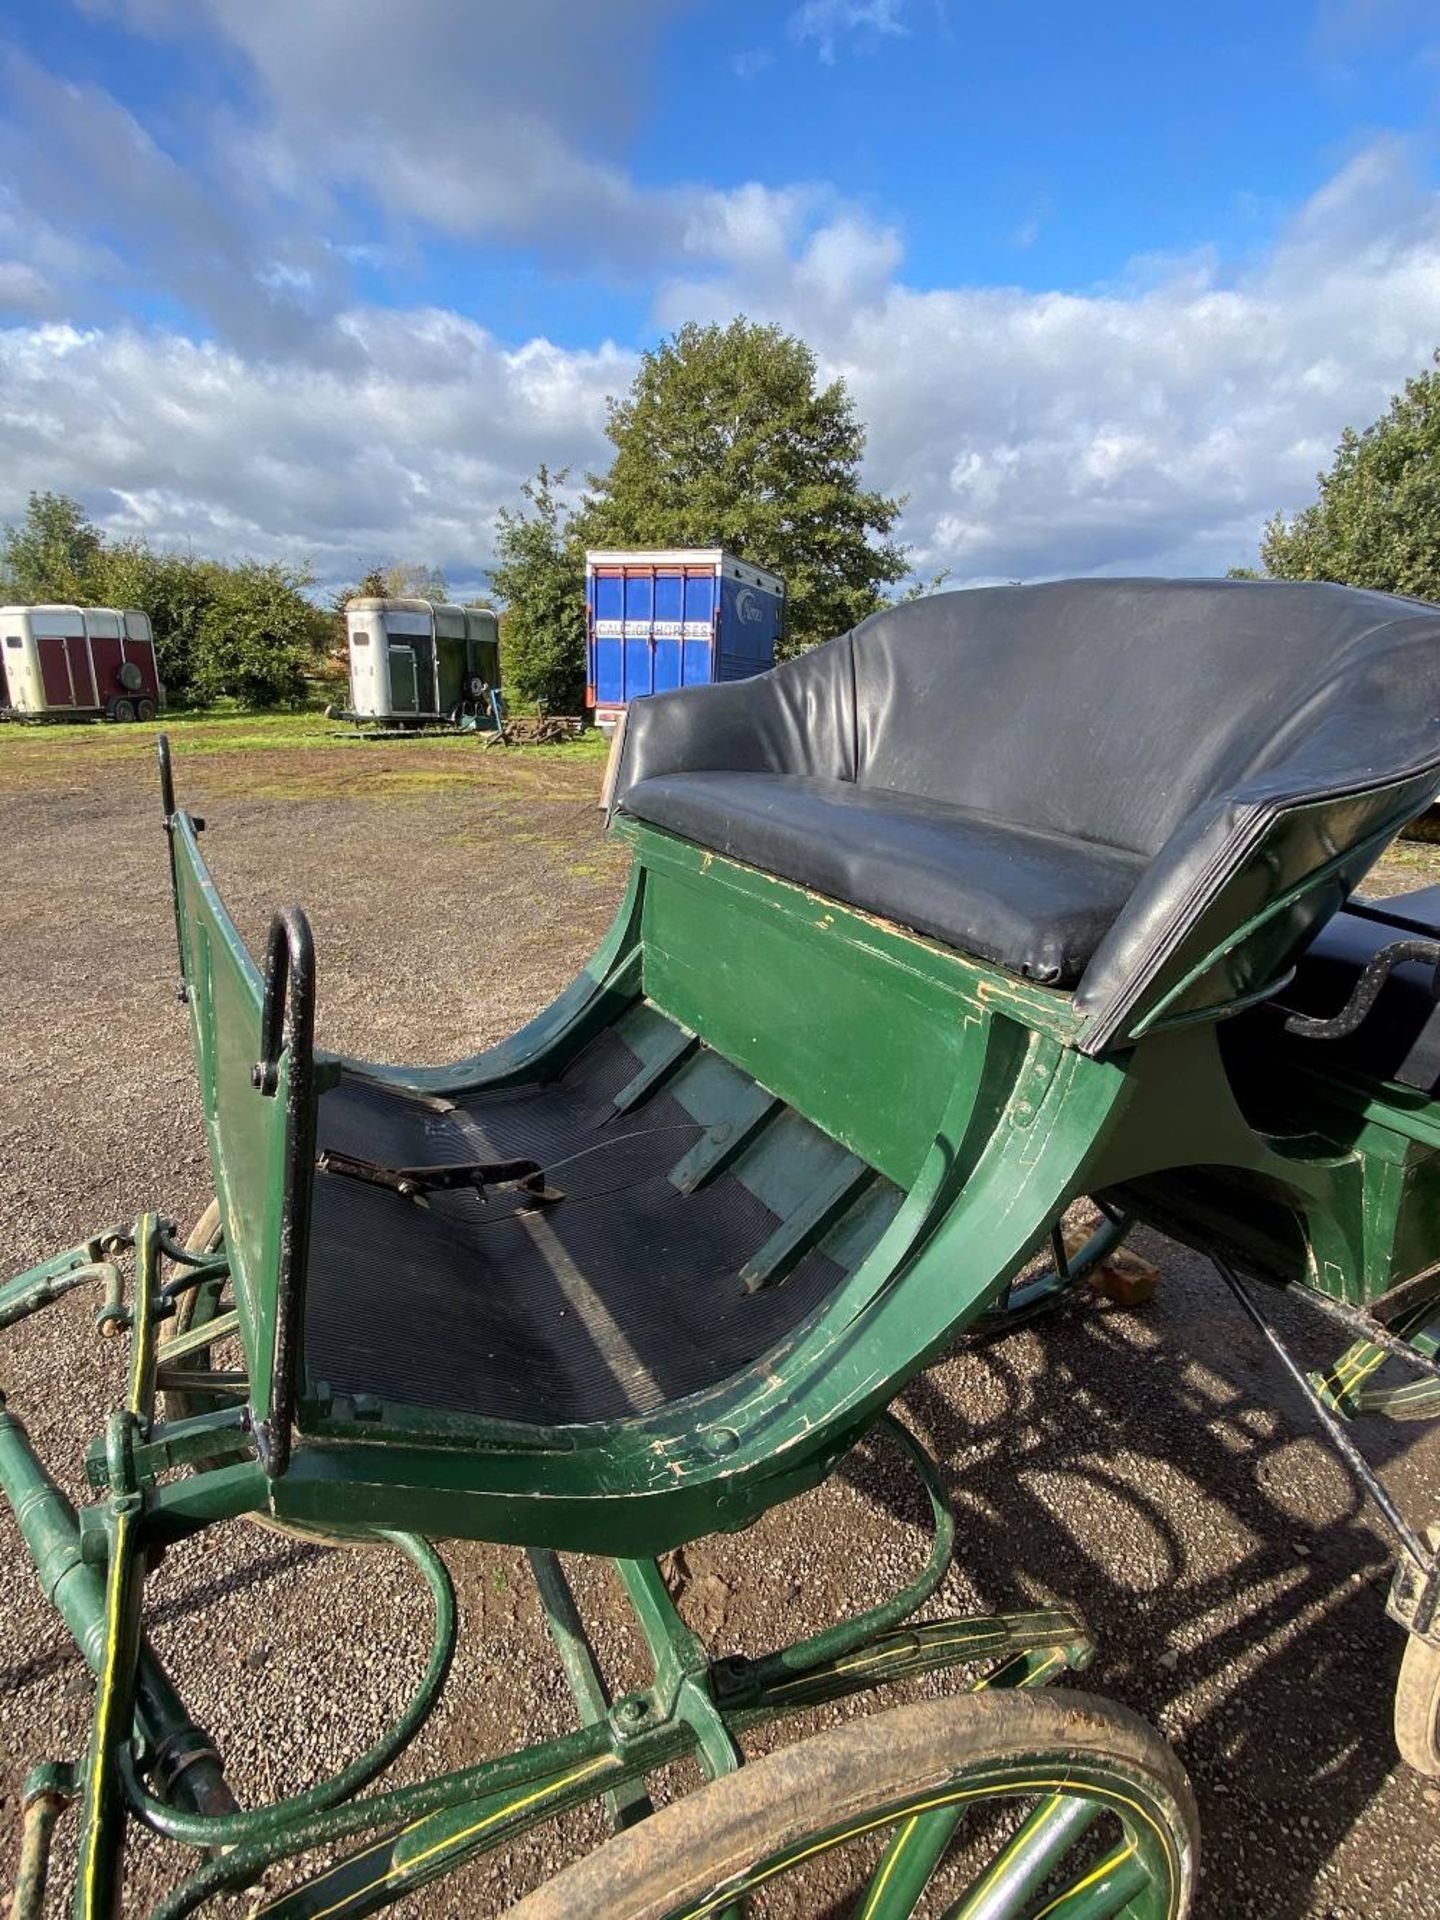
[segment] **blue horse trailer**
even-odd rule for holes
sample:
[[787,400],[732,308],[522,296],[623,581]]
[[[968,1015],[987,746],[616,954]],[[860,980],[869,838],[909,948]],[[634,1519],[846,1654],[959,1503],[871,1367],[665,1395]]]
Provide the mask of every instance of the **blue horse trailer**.
[[778,576],[718,548],[598,550],[586,554],[587,632],[587,705],[601,729],[612,731],[631,699],[679,687],[745,678],[771,668],[784,626],[785,586]]

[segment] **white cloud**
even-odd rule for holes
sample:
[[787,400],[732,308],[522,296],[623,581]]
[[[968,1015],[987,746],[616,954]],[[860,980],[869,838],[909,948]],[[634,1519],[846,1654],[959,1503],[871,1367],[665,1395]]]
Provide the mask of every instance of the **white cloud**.
[[81,495],[108,531],[143,534],[157,544],[312,562],[326,582],[353,578],[359,564],[400,557],[438,562],[456,585],[474,584],[489,557],[495,512],[542,457],[594,462],[602,455],[605,395],[625,387],[633,359],[612,346],[585,353],[562,351],[540,339],[508,352],[476,325],[449,312],[354,310],[335,324],[344,337],[334,367],[260,362],[170,333],[88,330],[55,325],[0,331],[0,432],[7,449],[0,518],[21,512],[28,487],[51,487]]
[[247,181],[277,205],[303,206],[335,218],[334,194],[363,194],[392,222],[461,237],[522,241],[571,264],[633,269],[663,255],[687,220],[687,194],[638,187],[624,166],[625,154],[650,95],[649,77],[664,29],[694,0],[536,0],[499,9],[462,0],[249,0],[86,0],[92,15],[112,14],[142,33],[207,35],[243,66],[254,104],[247,116],[216,120],[217,177]]
[[[555,272],[644,285],[678,258],[704,271],[749,271],[755,250],[796,249],[832,213],[834,196],[821,185],[639,184],[625,162],[629,142],[650,95],[648,76],[664,27],[695,0],[534,0],[501,13],[460,0],[306,0],[83,0],[89,12],[152,35],[201,35],[205,55],[244,72],[250,105],[209,109],[198,147],[182,157],[101,86],[75,84],[0,45],[0,173],[25,232],[75,235],[73,272],[56,274],[18,244],[13,255],[67,293],[70,313],[85,321],[113,308],[116,292],[162,293],[205,328],[253,353],[312,354],[330,338],[320,323],[348,305],[356,266],[402,271],[426,239],[522,246]],[[0,196],[0,249],[4,249],[6,200]],[[99,226],[108,238],[103,250],[89,239]]]
[[1358,156],[1304,206],[1263,261],[1229,277],[1213,255],[1140,263],[1119,287],[1078,294],[1000,288],[912,289],[892,276],[894,236],[855,221],[815,234],[795,258],[754,276],[672,286],[662,298],[662,317],[672,321],[690,309],[714,318],[742,309],[805,333],[827,372],[844,375],[870,428],[868,466],[875,481],[909,496],[904,525],[922,567],[951,566],[959,580],[1095,571],[1216,571],[1252,556],[1268,514],[1304,503],[1344,424],[1366,424],[1440,343],[1440,197],[1416,178],[1404,147],[1386,142]]
[[84,274],[104,279],[119,271],[119,263],[107,248],[64,236],[31,212],[11,187],[0,185],[0,304],[0,315],[37,316],[63,310],[62,286]]
[[117,296],[138,288],[167,292],[195,312],[222,319],[229,332],[253,345],[293,342],[340,286],[340,266],[314,229],[303,229],[283,209],[261,221],[250,221],[233,193],[208,179],[203,169],[183,167],[128,110],[97,85],[74,83],[49,72],[14,49],[0,49],[0,79],[7,110],[0,122],[0,173],[7,185],[0,206],[0,232],[8,222],[34,268],[92,311],[113,310]]
[[733,55],[730,63],[732,72],[741,80],[750,80],[773,65],[773,54],[767,47],[744,48]]
[[[617,268],[651,292],[657,327],[742,313],[778,321],[812,341],[826,375],[843,374],[870,429],[869,479],[909,498],[903,528],[926,571],[949,565],[959,580],[1103,570],[1212,571],[1249,556],[1268,513],[1304,502],[1343,425],[1368,421],[1440,338],[1440,203],[1394,142],[1362,152],[1300,210],[1265,255],[1235,266],[1211,251],[1136,260],[1115,284],[1074,292],[907,285],[900,230],[819,183],[645,186],[627,168],[628,147],[663,31],[688,0],[538,0],[503,12],[453,0],[84,0],[141,32],[219,37],[246,65],[249,107],[208,114],[213,143],[182,165],[156,133],[98,87],[73,85],[14,55],[2,62],[10,116],[0,136],[0,343],[0,518],[18,513],[32,486],[78,492],[109,527],[219,551],[311,558],[330,582],[377,558],[440,562],[457,584],[473,581],[489,560],[494,513],[540,460],[581,469],[604,461],[604,397],[626,387],[635,356],[613,345],[569,351],[540,338],[507,350],[480,323],[452,311],[361,306],[353,293],[355,267],[402,266],[425,235],[514,241],[569,266]],[[900,0],[810,0],[792,18],[818,50],[903,30]],[[197,320],[117,327],[110,315],[135,290]],[[347,210],[358,195],[385,217],[356,223]]]
[[0,310],[17,314],[38,315],[55,311],[59,304],[56,292],[36,266],[24,261],[0,259]]
[[[1151,262],[1122,286],[1089,293],[1035,293],[1012,288],[917,290],[900,282],[897,235],[839,207],[823,219],[807,194],[718,197],[711,243],[739,264],[731,277],[666,289],[661,322],[746,311],[800,330],[816,346],[824,373],[844,375],[870,428],[869,478],[910,498],[902,528],[924,570],[950,566],[957,581],[1096,571],[1216,571],[1250,556],[1268,513],[1303,503],[1345,423],[1366,423],[1436,346],[1440,295],[1440,199],[1411,176],[1403,149],[1391,145],[1359,156],[1304,207],[1264,262],[1228,280],[1217,261]],[[456,582],[474,580],[490,557],[494,513],[541,458],[581,469],[604,462],[604,397],[627,386],[635,358],[615,346],[572,352],[538,339],[513,352],[457,313],[350,308],[325,326],[302,358],[265,358],[167,333],[35,325],[0,334],[0,427],[9,456],[0,483],[0,516],[17,512],[30,485],[79,492],[111,527],[217,550],[312,558],[326,580],[352,577],[360,562],[398,555],[443,563]]]
[[793,38],[802,43],[813,40],[822,63],[834,64],[840,45],[847,37],[854,36],[861,46],[873,44],[878,38],[902,36],[908,33],[902,19],[905,0],[803,0],[789,16],[789,29]]

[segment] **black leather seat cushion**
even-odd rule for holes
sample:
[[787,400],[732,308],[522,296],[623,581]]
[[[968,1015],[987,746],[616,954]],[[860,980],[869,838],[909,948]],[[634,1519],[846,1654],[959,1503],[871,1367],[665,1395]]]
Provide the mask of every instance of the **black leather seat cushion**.
[[[1084,1051],[1104,1051],[1148,1000],[1221,1005],[1276,978],[1379,853],[1386,835],[1440,791],[1440,608],[1383,594],[1313,582],[1087,580],[940,594],[880,611],[850,633],[752,679],[655,695],[632,703],[612,782],[612,807],[1015,970],[1074,987]],[[1230,934],[1245,951],[1190,982],[1186,971],[1206,953],[1223,954]],[[1332,884],[1303,889],[1305,877],[1325,866]]]
[[1010,822],[976,809],[834,779],[752,773],[700,772],[654,777],[629,791],[626,811],[662,828],[998,963],[1042,983],[1072,986],[1132,891],[1146,863],[1144,855]]
[[[1332,1064],[1375,1080],[1387,1080],[1432,1094],[1440,1090],[1440,1010],[1433,993],[1434,967],[1415,961],[1391,971],[1371,1012],[1353,1035],[1338,1041],[1315,1041],[1287,1034],[1283,1043],[1299,1063],[1323,1070]],[[1322,928],[1299,961],[1294,982],[1279,996],[1285,1007],[1314,1016],[1332,1016],[1346,1003],[1366,964],[1380,949],[1416,935],[1440,939],[1440,917],[1429,904],[1412,908],[1435,892],[1430,889],[1416,895],[1366,902],[1356,911],[1341,911]]]

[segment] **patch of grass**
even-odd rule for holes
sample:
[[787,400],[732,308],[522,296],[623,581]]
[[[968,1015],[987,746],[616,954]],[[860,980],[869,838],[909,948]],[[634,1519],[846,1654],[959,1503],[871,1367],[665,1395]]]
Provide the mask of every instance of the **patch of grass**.
[[[556,745],[487,749],[476,735],[458,734],[410,738],[402,733],[372,741],[316,711],[219,713],[179,711],[145,727],[104,723],[53,723],[0,725],[0,786],[42,786],[92,772],[153,764],[154,740],[161,731],[172,735],[177,762],[257,754],[278,756],[264,774],[236,780],[258,796],[289,799],[343,785],[351,794],[423,792],[480,779],[498,785],[529,785],[565,798],[585,798],[563,781],[547,783],[547,772],[602,764],[609,745],[596,731]],[[313,769],[283,771],[285,755],[323,755],[330,764],[328,779]]]
[[[1376,877],[1383,879],[1403,880],[1408,886],[1440,883],[1440,845],[1419,840],[1402,840],[1393,844],[1373,871]],[[1366,889],[1362,882],[1361,891]]]

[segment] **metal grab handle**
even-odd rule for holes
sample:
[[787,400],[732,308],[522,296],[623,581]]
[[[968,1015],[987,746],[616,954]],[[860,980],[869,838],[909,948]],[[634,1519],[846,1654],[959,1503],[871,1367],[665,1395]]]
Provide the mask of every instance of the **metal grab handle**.
[[278,1088],[278,1065],[283,1050],[291,1049],[293,1062],[297,1040],[308,1055],[313,1042],[315,971],[313,936],[304,910],[294,907],[275,913],[269,929],[265,967],[265,989],[261,1025],[261,1056],[252,1069],[252,1083],[261,1093],[272,1097]]
[[1285,1021],[1285,1030],[1300,1037],[1318,1040],[1333,1040],[1347,1037],[1355,1032],[1372,1010],[1388,977],[1395,967],[1409,962],[1424,961],[1435,969],[1431,985],[1432,996],[1440,1001],[1440,942],[1424,939],[1407,939],[1395,942],[1376,952],[1367,963],[1348,1000],[1338,1013],[1328,1019],[1292,1012]]
[[288,1054],[285,1167],[268,1410],[252,1408],[253,1430],[262,1467],[272,1480],[284,1474],[290,1459],[314,1165],[313,1047],[316,977],[313,936],[304,911],[296,906],[276,914],[269,930],[261,1027],[262,1056],[252,1070],[252,1082],[263,1097],[272,1097],[278,1092],[280,1055]]

